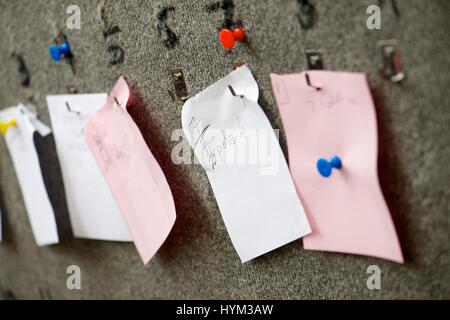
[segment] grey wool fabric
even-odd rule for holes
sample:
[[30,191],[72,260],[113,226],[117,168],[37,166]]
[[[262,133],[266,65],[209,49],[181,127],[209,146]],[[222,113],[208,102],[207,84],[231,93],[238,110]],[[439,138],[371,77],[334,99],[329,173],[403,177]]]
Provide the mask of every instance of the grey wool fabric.
[[[177,211],[177,221],[166,242],[148,265],[144,266],[132,244],[77,239],[67,235],[58,246],[36,247],[15,173],[4,139],[0,139],[0,191],[3,214],[3,241],[0,245],[0,297],[22,299],[141,298],[326,299],[450,298],[450,152],[449,57],[450,2],[446,0],[398,0],[398,16],[389,1],[382,2],[382,30],[367,30],[367,7],[377,0],[311,0],[316,10],[312,28],[302,28],[301,0],[233,0],[88,1],[0,0],[0,109],[34,98],[40,118],[50,125],[45,99],[47,94],[67,94],[70,87],[76,87],[79,93],[109,92],[120,74],[125,76],[143,103],[130,111],[165,173],[173,193]],[[286,155],[286,141],[269,81],[269,73],[294,73],[307,69],[304,50],[319,49],[323,52],[325,69],[367,72],[376,104],[379,132],[379,173],[382,189],[394,219],[406,262],[402,265],[374,258],[334,253],[304,251],[299,240],[245,264],[241,263],[231,243],[204,170],[198,165],[175,165],[171,160],[171,151],[178,141],[172,141],[172,131],[180,128],[181,100],[173,100],[168,92],[174,90],[170,68],[182,67],[191,97],[233,70],[233,62],[242,61],[248,64],[260,86],[260,103],[274,127],[281,129],[281,144]],[[36,140],[41,159],[42,170],[58,219],[67,218],[67,210],[53,138]],[[406,78],[401,84],[394,84],[379,75],[381,55],[376,43],[379,39],[398,39]],[[75,59],[73,69],[66,63],[55,64],[49,57],[48,46],[59,31],[63,31],[70,42]],[[238,44],[233,51],[225,51],[217,40],[221,25],[243,26],[247,34],[249,46]],[[71,3],[81,7],[81,30],[66,29],[66,9]],[[81,270],[81,290],[67,290],[66,267],[77,264]],[[381,272],[381,290],[369,290],[366,284],[369,265],[379,265]],[[28,70],[29,83],[21,65],[20,57]]]

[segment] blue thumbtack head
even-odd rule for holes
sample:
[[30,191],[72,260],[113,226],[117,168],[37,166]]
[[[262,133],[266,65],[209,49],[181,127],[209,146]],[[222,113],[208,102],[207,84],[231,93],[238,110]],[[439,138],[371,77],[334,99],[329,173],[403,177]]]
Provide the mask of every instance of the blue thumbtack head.
[[342,167],[342,163],[340,158],[336,156],[335,156],[329,161],[327,160],[322,158],[318,160],[317,164],[317,168],[319,172],[323,177],[327,178],[331,176],[332,170],[333,168],[337,169],[341,169]]
[[59,46],[58,47],[55,43],[49,46],[49,50],[51,57],[53,61],[57,62],[61,60],[62,56],[66,57],[70,57],[71,55],[71,50],[68,42],[66,41]]

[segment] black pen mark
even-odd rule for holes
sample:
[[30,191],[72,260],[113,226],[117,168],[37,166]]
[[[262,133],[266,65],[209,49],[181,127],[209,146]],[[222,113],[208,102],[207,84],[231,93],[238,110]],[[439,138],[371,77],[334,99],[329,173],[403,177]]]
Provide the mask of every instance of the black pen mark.
[[299,21],[302,28],[306,30],[310,29],[314,26],[316,18],[316,11],[314,5],[309,1],[311,0],[297,0],[298,4],[298,11],[297,16]]
[[21,79],[21,83],[22,87],[29,87],[31,79],[28,69],[22,56],[22,55],[14,53],[13,51],[12,56],[14,58],[15,58],[18,64],[18,71]]
[[194,145],[194,149],[195,149],[198,143],[203,139],[205,134],[208,129],[209,129],[210,125],[208,125],[204,127],[199,137],[195,143]]
[[157,29],[159,37],[162,41],[165,47],[171,49],[175,47],[178,42],[178,37],[170,28],[167,24],[168,13],[175,11],[175,8],[171,6],[167,7],[164,7],[158,12],[157,17],[156,29]]
[[124,51],[120,46],[116,45],[110,45],[107,50],[111,54],[111,58],[109,62],[110,65],[113,65],[122,64],[124,61],[125,52]]
[[113,35],[121,32],[121,30],[119,26],[113,26],[103,31],[103,36],[106,41],[107,39],[107,38]]
[[207,5],[206,9],[210,13],[222,10],[224,17],[221,25],[218,30],[220,30],[224,28],[231,29],[239,27],[242,27],[242,22],[239,20],[235,20],[235,5],[233,0],[223,0],[218,2],[217,2]]
[[[100,13],[101,19],[104,25],[103,35],[105,42],[108,43],[110,38],[114,35],[121,33],[122,31],[120,27],[116,25],[110,25],[107,18],[106,11],[104,3],[101,8]],[[118,65],[123,63],[125,59],[125,53],[124,49],[115,43],[110,43],[107,48],[107,51],[111,56],[109,63],[110,66]]]

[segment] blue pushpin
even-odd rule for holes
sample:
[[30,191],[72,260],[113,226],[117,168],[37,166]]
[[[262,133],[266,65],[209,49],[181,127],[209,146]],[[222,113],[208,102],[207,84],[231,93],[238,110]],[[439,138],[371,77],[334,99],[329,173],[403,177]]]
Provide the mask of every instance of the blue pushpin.
[[49,46],[49,50],[51,57],[53,61],[58,62],[61,60],[62,56],[67,57],[71,56],[71,50],[68,42],[66,40],[62,45],[58,47],[56,44],[53,44]]
[[330,160],[332,161],[326,161],[328,160],[322,158],[318,160],[317,164],[317,168],[319,172],[323,177],[327,178],[331,176],[332,170],[333,168],[337,169],[341,169],[342,167],[342,163],[340,158],[336,156],[335,156]]

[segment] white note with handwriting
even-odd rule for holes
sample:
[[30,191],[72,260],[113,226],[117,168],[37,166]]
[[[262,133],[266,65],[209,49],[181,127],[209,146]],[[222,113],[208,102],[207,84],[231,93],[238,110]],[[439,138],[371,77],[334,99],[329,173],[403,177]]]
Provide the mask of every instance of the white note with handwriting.
[[5,136],[7,146],[12,159],[16,174],[22,193],[22,195],[36,242],[40,246],[54,244],[59,242],[56,223],[53,209],[51,205],[43,179],[38,156],[34,142],[34,134],[38,133],[42,136],[46,136],[52,132],[45,124],[38,120],[36,114],[22,104],[17,105],[0,111],[0,121],[5,122],[14,119],[16,122],[16,126],[9,127]]
[[101,172],[85,141],[83,129],[88,119],[104,105],[107,98],[107,94],[79,94],[75,95],[65,95],[47,96],[47,102],[55,139],[57,152],[60,163],[73,233],[76,237],[112,241],[131,241],[131,237],[104,177]]
[[258,103],[259,90],[256,82],[247,66],[242,66],[186,102],[182,111],[182,124],[185,135],[193,149],[197,159],[205,169],[232,242],[243,263],[309,234],[311,230],[302,205],[297,195],[287,164],[279,144],[278,138],[266,116]]

